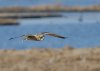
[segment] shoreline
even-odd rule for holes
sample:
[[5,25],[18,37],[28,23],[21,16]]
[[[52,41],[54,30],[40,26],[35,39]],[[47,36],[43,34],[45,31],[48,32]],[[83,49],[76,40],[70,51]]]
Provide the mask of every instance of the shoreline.
[[17,12],[15,13],[22,12],[89,12],[93,11],[98,12],[99,11],[100,13],[100,5],[96,5],[86,6],[68,6],[58,5],[54,4],[56,5],[46,5],[32,6],[25,6],[27,7],[21,6],[17,6],[11,7],[13,6],[4,7],[0,7],[0,13],[4,13],[5,11],[5,13],[12,12]]
[[18,19],[8,19],[10,18],[4,19],[0,18],[0,26],[9,25],[19,25],[18,21],[16,20]]

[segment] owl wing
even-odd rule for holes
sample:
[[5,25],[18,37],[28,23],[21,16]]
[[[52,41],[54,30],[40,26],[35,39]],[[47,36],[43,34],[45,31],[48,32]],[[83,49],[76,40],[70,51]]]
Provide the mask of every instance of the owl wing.
[[21,35],[21,36],[10,38],[8,39],[11,40],[17,38],[19,38],[24,36],[26,35]]
[[47,32],[43,32],[42,34],[52,36],[64,39],[68,37],[66,37],[56,34]]

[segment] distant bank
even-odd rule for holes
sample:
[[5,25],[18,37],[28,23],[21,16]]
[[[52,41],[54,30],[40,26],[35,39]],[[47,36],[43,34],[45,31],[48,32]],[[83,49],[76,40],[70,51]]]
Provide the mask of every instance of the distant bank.
[[24,7],[21,6],[17,6],[11,7],[13,6],[7,7],[0,7],[0,13],[1,13],[4,12],[2,13],[7,12],[11,12],[9,13],[14,12],[75,12],[86,11],[84,12],[88,11],[86,12],[95,11],[100,11],[100,5],[93,6],[95,5],[87,6],[69,6],[55,5],[42,5],[38,6],[31,6],[29,7],[30,6],[27,7],[22,6]]
[[0,19],[0,26],[7,25],[19,25],[18,21],[15,19],[11,19],[7,18],[9,19]]
[[13,6],[7,7],[0,7],[0,25],[14,25],[12,24],[17,25],[18,25],[17,19],[22,18],[36,18],[51,17],[63,17],[63,15],[62,14],[58,14],[55,12],[100,12],[100,5],[94,6],[83,6],[85,7],[81,6],[69,6],[55,5],[42,5],[40,6],[32,6],[28,7],[30,6],[24,7],[25,6],[21,7],[23,6],[18,6],[14,7],[16,6],[12,7]]

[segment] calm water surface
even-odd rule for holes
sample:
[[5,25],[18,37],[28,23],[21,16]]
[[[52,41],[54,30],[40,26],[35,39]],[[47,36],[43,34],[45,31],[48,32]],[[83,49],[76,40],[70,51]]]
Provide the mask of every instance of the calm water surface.
[[75,6],[82,5],[80,6],[94,5],[100,5],[100,0],[0,0],[0,6],[28,6],[32,5],[30,6],[37,5],[41,5],[54,4],[58,4],[63,5],[72,6],[77,5]]
[[[0,26],[0,49],[27,49],[35,47],[46,48],[50,47],[51,48],[60,48],[66,46],[71,46],[80,48],[81,47],[93,47],[100,46],[100,14],[99,12],[97,13],[83,13],[83,19],[84,20],[80,21],[79,20],[81,13],[64,13],[65,17],[66,16],[68,17],[50,18],[34,19],[21,19],[18,21],[22,24],[18,26]],[[46,36],[45,40],[43,41],[37,42],[39,41],[30,41],[22,40],[22,38],[18,38],[13,40],[8,40],[9,38],[23,35],[24,34],[34,34],[39,33],[42,32],[50,32],[59,34],[64,36],[68,36],[70,38],[66,39],[61,39],[49,36]]]

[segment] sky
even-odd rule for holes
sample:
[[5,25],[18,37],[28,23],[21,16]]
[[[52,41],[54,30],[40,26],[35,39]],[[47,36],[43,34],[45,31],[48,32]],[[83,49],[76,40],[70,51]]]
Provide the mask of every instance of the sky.
[[100,0],[0,0],[0,6],[27,6],[38,5],[42,5],[46,4],[44,5],[49,4],[58,4],[71,6],[76,5],[86,6],[89,5],[100,5]]

